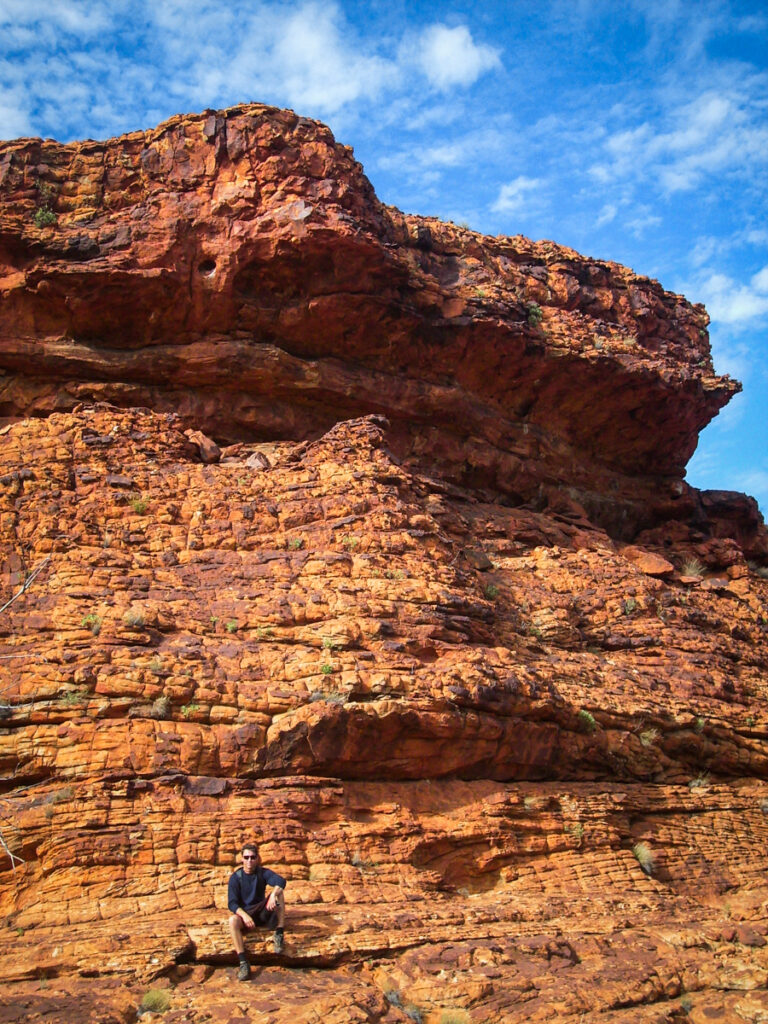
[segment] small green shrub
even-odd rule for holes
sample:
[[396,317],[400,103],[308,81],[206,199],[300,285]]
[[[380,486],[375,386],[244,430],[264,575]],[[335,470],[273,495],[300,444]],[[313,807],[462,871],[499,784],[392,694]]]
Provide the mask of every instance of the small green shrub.
[[323,675],[328,675],[332,674],[334,670],[333,665],[328,663],[324,663],[321,667],[321,671]]
[[635,598],[631,597],[624,600],[623,605],[623,610],[625,615],[628,616],[632,614],[636,610],[637,606],[637,602]]
[[304,543],[305,543],[303,538],[293,538],[288,542],[288,546],[289,550],[300,550],[304,547]]
[[81,626],[89,629],[94,636],[98,636],[101,630],[102,621],[100,616],[95,613],[88,613],[81,621]]
[[543,319],[543,312],[540,306],[537,303],[534,302],[527,304],[526,309],[527,319],[529,326],[536,328],[540,325]]
[[34,215],[34,222],[37,228],[41,228],[55,225],[57,222],[57,215],[46,205],[38,208]]
[[694,731],[699,734],[703,733],[706,724],[706,720],[702,717],[696,717],[694,724]]
[[261,627],[261,626],[256,629],[256,637],[260,640],[264,640],[273,637],[274,634],[272,629],[268,627]]
[[140,1009],[145,1012],[149,1011],[157,1013],[164,1013],[171,1007],[171,1000],[170,993],[165,989],[150,989],[143,995],[140,1005]]
[[705,567],[697,558],[692,558],[685,561],[681,568],[681,574],[686,577],[697,578],[703,577],[705,572]]
[[693,1007],[693,1002],[689,995],[684,995],[681,999],[680,1006],[683,1011],[686,1015],[689,1014]]
[[710,780],[709,773],[705,772],[702,772],[688,783],[690,791],[699,790],[708,790],[710,786]]
[[199,704],[193,701],[181,707],[181,711],[182,715],[186,718],[190,716],[199,710]]
[[384,991],[384,997],[391,1005],[399,1008],[402,1007],[402,999],[399,992],[395,989],[393,989]]
[[564,832],[572,835],[580,841],[583,837],[585,832],[585,828],[582,822],[575,822],[577,823],[564,825]]
[[655,863],[655,856],[646,842],[638,842],[632,847],[632,851],[642,870],[649,876],[653,874]]
[[238,628],[238,624],[237,620],[231,619],[227,621],[225,626],[226,630],[229,634],[236,632]]
[[485,597],[489,600],[494,600],[498,596],[499,590],[498,585],[491,583],[484,585],[483,592]]
[[346,535],[342,540],[343,545],[348,549],[353,550],[359,546],[360,542],[360,538],[353,535]]
[[322,645],[323,649],[333,651],[337,650],[341,647],[341,643],[337,640],[331,637],[324,637],[322,641]]
[[148,503],[146,499],[139,497],[135,497],[130,500],[130,503],[133,511],[140,515],[142,515],[146,513],[148,507]]
[[577,716],[580,727],[585,731],[589,733],[594,732],[598,726],[593,715],[585,709],[580,709]]
[[423,1024],[423,1017],[422,1012],[419,1007],[412,1003],[409,1003],[402,1007],[404,1014],[417,1024]]
[[162,660],[159,656],[155,656],[151,661],[149,665],[149,670],[155,675],[161,675],[164,670]]
[[60,695],[59,699],[61,704],[65,706],[71,706],[82,703],[86,698],[87,694],[81,690],[76,690],[74,691],[68,691]]
[[391,579],[401,580],[405,578],[405,572],[400,569],[395,570],[386,570],[384,575],[388,579],[393,580]]

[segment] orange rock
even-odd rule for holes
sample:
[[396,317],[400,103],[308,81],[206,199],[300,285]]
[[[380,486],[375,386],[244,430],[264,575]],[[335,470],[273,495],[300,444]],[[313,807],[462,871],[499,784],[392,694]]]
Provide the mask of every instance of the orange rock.
[[658,555],[629,544],[621,550],[622,555],[630,561],[642,572],[651,576],[665,576],[674,572],[674,565],[667,560]]
[[[490,238],[381,207],[351,156],[322,126],[274,108],[250,106],[185,118],[105,144],[4,143],[0,200],[4,410],[10,421],[0,432],[0,1021],[132,1021],[148,988],[169,993],[165,1022],[501,1022],[656,1021],[689,1012],[690,1019],[762,1020],[768,968],[766,902],[768,582],[758,570],[767,535],[755,507],[743,496],[695,491],[675,478],[698,431],[734,388],[702,375],[704,311],[615,265],[592,262],[548,242]],[[246,839],[289,881],[286,949],[277,957],[265,932],[248,937],[254,981],[239,986],[226,922],[226,880]],[[41,234],[29,216],[38,179],[69,183],[56,197],[57,225]],[[703,559],[709,584],[686,587],[672,568]],[[546,333],[528,321],[532,301],[542,304]]]

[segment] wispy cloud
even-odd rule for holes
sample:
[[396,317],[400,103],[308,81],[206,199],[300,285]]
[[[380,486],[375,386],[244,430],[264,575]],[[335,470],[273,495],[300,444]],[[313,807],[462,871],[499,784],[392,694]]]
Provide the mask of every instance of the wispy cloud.
[[541,204],[541,193],[544,183],[542,179],[527,177],[522,175],[501,186],[498,196],[491,208],[496,212],[506,214],[519,213],[522,209],[531,206],[533,196],[537,205]]
[[603,206],[600,212],[595,223],[596,227],[600,227],[612,223],[615,219],[619,210],[615,203],[608,203]]
[[605,141],[603,159],[595,162],[591,168],[594,178],[604,184],[630,179],[657,179],[665,193],[671,194],[696,188],[705,176],[724,172],[745,176],[756,168],[768,166],[768,125],[765,118],[768,83],[767,79],[751,83],[759,87],[754,94],[736,85],[731,95],[708,90],[688,102],[661,112],[658,118],[612,134]]

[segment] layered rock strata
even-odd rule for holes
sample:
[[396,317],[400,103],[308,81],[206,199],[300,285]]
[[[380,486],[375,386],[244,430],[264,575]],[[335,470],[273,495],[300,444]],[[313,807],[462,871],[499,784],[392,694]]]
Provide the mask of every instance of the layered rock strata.
[[[149,988],[166,994],[165,1022],[421,1023],[754,1021],[767,1020],[768,624],[765,528],[750,498],[687,488],[681,473],[698,431],[735,387],[711,372],[703,311],[614,265],[594,263],[549,243],[487,238],[381,207],[349,153],[317,124],[267,107],[175,119],[156,130],[103,144],[8,143],[0,160],[2,412],[0,490],[0,1022],[133,1022]],[[289,878],[286,949],[277,957],[264,934],[249,940],[255,981],[238,987],[226,927],[226,882],[244,840],[257,839],[266,863]]]
[[[17,593],[34,568],[43,569],[3,614],[2,833],[16,861],[2,864],[0,955],[5,1020],[72,1020],[72,1005],[93,1006],[91,1020],[128,1020],[150,985],[172,986],[172,1020],[237,1019],[232,1000],[256,1020],[408,1021],[408,1007],[428,1022],[581,1019],[671,1021],[684,999],[725,1019],[759,1021],[768,964],[764,947],[768,817],[766,581],[737,557],[723,575],[685,576],[658,552],[618,546],[590,524],[506,507],[405,469],[387,449],[387,424],[375,416],[339,425],[315,443],[237,444],[208,466],[173,416],[93,407],[16,424],[2,437],[2,521],[6,592]],[[230,945],[222,925],[227,877],[239,844],[256,835],[267,862],[291,878],[287,955],[277,959],[256,940],[257,986],[233,990]],[[637,861],[637,843],[646,843],[656,862],[649,877]]]
[[157,128],[99,144],[25,140],[0,145],[0,415],[15,417],[70,409],[83,399],[172,411],[220,441],[317,438],[340,420],[377,411],[389,417],[395,451],[464,485],[491,487],[517,502],[576,500],[615,535],[627,536],[661,518],[701,518],[701,508],[681,478],[700,431],[739,386],[713,373],[705,310],[616,264],[590,259],[550,242],[488,237],[435,220],[406,216],[380,203],[348,148],[336,144],[328,128],[290,112],[254,105],[172,119]]

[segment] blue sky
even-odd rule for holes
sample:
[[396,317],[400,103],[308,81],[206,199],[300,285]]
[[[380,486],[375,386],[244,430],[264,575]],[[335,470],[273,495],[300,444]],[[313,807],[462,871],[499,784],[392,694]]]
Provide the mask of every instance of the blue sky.
[[591,256],[619,261],[706,305],[712,318],[711,336],[716,369],[741,379],[745,389],[704,432],[687,474],[695,486],[747,491],[768,511],[768,18],[760,3],[714,0],[529,0],[484,3],[387,0],[272,3],[242,0],[0,0],[0,139],[37,134],[61,139],[102,138],[153,125],[173,114],[255,100],[286,106],[329,123],[339,141],[353,146],[380,198],[407,211],[465,222],[477,231],[553,239]]

